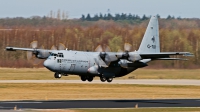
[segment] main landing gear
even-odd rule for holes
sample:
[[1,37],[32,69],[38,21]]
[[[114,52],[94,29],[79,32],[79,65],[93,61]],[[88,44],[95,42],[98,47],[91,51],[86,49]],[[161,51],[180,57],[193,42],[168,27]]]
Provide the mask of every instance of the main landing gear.
[[101,75],[100,80],[103,82],[107,81],[108,82],[112,82],[113,78],[106,78],[102,76]]
[[59,73],[55,73],[54,76],[55,78],[60,79],[62,76],[63,75]]
[[94,78],[93,76],[80,76],[82,81],[86,81],[87,80],[90,82],[92,82]]

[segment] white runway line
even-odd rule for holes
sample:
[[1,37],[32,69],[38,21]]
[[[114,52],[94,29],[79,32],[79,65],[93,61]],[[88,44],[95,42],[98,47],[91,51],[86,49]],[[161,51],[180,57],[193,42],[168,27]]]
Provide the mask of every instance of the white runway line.
[[0,80],[0,83],[71,83],[88,84],[134,84],[151,85],[191,85],[200,86],[200,80],[195,80],[179,79],[181,80],[175,79],[176,80],[172,79],[131,79],[129,80],[114,80],[110,83],[106,82],[102,82],[99,80],[94,80],[91,82],[84,81],[86,82],[84,82],[80,80]]

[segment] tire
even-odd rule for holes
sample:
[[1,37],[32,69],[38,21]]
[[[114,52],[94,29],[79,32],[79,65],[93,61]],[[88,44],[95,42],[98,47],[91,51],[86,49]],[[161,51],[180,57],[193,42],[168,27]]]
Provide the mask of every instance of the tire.
[[57,73],[56,74],[55,72],[54,77],[57,78]]
[[80,76],[82,81],[86,81],[87,80],[86,76]]
[[55,78],[61,78],[62,76],[62,74],[56,73],[54,75]]
[[63,75],[58,73],[58,78],[61,78],[62,76]]
[[90,76],[88,76],[87,80],[90,82],[92,82],[94,77]]
[[107,82],[112,82],[113,78],[106,78]]
[[106,80],[106,78],[104,77],[100,77],[100,80],[103,82],[107,81]]

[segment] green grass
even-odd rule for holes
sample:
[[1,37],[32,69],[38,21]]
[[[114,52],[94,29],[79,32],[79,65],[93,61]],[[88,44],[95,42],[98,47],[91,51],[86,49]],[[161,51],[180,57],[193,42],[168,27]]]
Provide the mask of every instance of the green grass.
[[[123,77],[117,78],[114,80],[121,79],[200,79],[200,69],[146,69],[142,68],[144,69],[139,69]],[[22,68],[18,69],[14,68],[0,68],[0,80],[54,80],[54,73],[50,71],[45,68]],[[67,80],[76,79],[80,79],[79,76],[71,75],[69,76],[63,76],[62,79]],[[97,76],[95,79],[99,80],[99,78]]]

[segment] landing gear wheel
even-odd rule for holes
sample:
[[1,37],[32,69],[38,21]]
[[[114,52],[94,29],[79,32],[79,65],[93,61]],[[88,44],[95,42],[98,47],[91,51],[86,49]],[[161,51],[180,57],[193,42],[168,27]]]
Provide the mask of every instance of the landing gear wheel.
[[106,78],[107,82],[112,82],[113,78]]
[[92,82],[94,77],[90,76],[86,79],[90,82]]
[[56,73],[54,75],[55,78],[61,78],[62,76],[62,74]]
[[86,76],[80,76],[82,81],[86,81],[87,80]]
[[107,81],[106,80],[106,78],[104,77],[100,77],[100,80],[103,82]]

